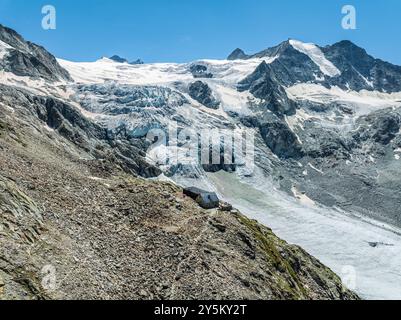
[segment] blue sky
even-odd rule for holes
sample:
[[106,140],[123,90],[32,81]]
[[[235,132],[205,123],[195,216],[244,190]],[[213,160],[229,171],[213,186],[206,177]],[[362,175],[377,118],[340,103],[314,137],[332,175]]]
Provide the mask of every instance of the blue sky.
[[[376,1],[372,0],[350,0],[346,1],[332,0],[166,0],[116,0],[112,1],[100,0],[0,0],[0,23],[15,29],[27,39],[45,46],[50,51],[58,57],[76,61],[92,61],[104,56],[117,54],[132,60],[140,57],[147,62],[181,62],[204,58],[225,58],[234,48],[239,47],[250,53],[275,45],[289,38],[325,45],[344,39],[350,40],[367,49],[370,54],[388,61],[401,65],[401,0]],[[347,4],[355,5],[357,12],[357,30],[343,30],[341,26],[341,7]],[[54,5],[57,10],[57,29],[45,31],[41,27],[41,7],[48,4]]]

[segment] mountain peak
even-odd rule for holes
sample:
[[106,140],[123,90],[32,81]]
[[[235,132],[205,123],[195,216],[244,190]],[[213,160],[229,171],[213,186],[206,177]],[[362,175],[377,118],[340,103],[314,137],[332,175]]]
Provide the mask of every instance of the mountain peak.
[[117,55],[113,55],[113,56],[109,58],[109,59],[119,63],[128,63],[128,60]]
[[112,57],[108,58],[103,57],[102,59],[105,59],[110,60],[114,62],[121,63],[127,63],[131,65],[140,65],[145,63],[140,59],[134,60],[136,61],[129,62],[128,60],[117,55],[113,55]]
[[134,61],[129,63],[129,64],[134,65],[141,65],[145,63],[140,59],[138,59]]
[[356,44],[349,40],[341,40],[341,41],[334,43],[333,46],[338,45],[336,46],[347,47],[360,47],[356,45]]
[[227,60],[238,60],[247,59],[248,57],[242,49],[238,48],[237,48],[228,56]]
[[2,43],[2,48],[0,70],[13,73],[14,75],[22,77],[41,78],[52,81],[72,80],[68,72],[59,65],[55,57],[44,48],[26,40],[14,30],[6,27],[0,24],[0,40]]

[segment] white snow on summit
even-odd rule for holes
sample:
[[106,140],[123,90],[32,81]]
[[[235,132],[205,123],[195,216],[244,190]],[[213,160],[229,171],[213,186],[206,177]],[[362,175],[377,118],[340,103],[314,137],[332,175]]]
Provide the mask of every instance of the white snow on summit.
[[159,85],[177,82],[189,82],[194,80],[193,76],[190,71],[191,64],[201,64],[208,67],[208,72],[213,73],[213,79],[227,83],[235,84],[253,72],[262,61],[270,63],[275,59],[256,59],[231,61],[225,60],[201,60],[190,63],[156,63],[137,65],[132,65],[119,63],[107,58],[103,58],[94,62],[74,62],[58,59],[59,64],[68,71],[75,81],[79,83],[102,83],[106,81],[115,81],[122,84],[141,85]]
[[295,40],[290,40],[290,44],[298,51],[309,56],[312,61],[318,66],[323,73],[331,77],[333,77],[341,74],[341,72],[325,57],[323,52],[314,44],[310,43],[305,43]]

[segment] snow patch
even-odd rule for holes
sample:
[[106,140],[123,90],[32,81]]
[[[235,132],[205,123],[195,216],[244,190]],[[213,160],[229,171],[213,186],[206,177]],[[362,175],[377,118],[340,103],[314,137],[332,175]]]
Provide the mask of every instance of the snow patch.
[[336,86],[328,88],[318,84],[308,84],[304,83],[295,85],[286,89],[289,98],[295,101],[308,101],[319,104],[326,105],[334,104],[334,103],[347,105],[347,106],[352,108],[355,113],[355,116],[365,115],[377,110],[382,109],[401,106],[401,92],[393,93],[386,93],[375,91],[360,90],[360,92],[352,91],[345,91]]
[[252,114],[249,108],[249,102],[253,101],[255,102],[259,101],[248,91],[240,92],[234,88],[228,87],[221,84],[208,83],[215,94],[218,101],[220,101],[223,109],[226,112],[230,111],[235,112],[241,115],[248,115]]
[[295,40],[290,40],[290,44],[298,51],[308,56],[320,69],[322,73],[328,76],[332,77],[340,75],[341,73],[325,56],[323,52],[314,44],[310,43],[305,43]]
[[103,58],[94,62],[73,62],[61,59],[57,59],[60,65],[67,70],[75,81],[79,83],[103,83],[107,81],[115,81],[122,84],[141,85],[155,85],[182,82],[192,82],[196,80],[193,76],[190,70],[191,65],[196,64],[204,65],[208,68],[208,72],[213,74],[213,79],[199,79],[217,82],[222,82],[233,85],[245,78],[250,74],[264,61],[270,63],[274,61],[275,57],[271,58],[261,59],[237,60],[233,61],[225,60],[200,60],[189,63],[157,63],[136,65],[124,64],[119,63],[107,58]]
[[324,173],[324,172],[320,170],[315,167],[310,163],[308,163],[308,166],[319,173],[323,175]]
[[6,54],[7,54],[9,49],[11,49],[13,48],[4,42],[0,40],[0,59],[3,59]]
[[292,189],[291,190],[295,198],[299,200],[300,203],[306,206],[314,206],[317,204],[305,194],[298,191],[296,187],[292,187]]

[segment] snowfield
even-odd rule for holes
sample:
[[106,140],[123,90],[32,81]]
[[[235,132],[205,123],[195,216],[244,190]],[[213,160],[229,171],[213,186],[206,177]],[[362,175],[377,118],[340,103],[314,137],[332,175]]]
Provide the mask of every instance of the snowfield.
[[295,40],[290,40],[290,44],[298,51],[307,55],[320,69],[322,73],[328,76],[332,77],[340,75],[342,73],[328,60],[327,60],[324,54],[315,44],[309,43],[305,43]]
[[288,97],[296,101],[308,101],[323,105],[329,105],[333,103],[341,104],[351,108],[354,113],[354,117],[362,116],[381,109],[398,107],[401,106],[401,92],[395,93],[386,93],[375,91],[360,90],[360,92],[352,91],[345,91],[337,87],[327,88],[321,85],[315,84],[304,83],[295,85],[286,89]]
[[191,64],[200,64],[208,67],[208,72],[215,74],[214,81],[223,81],[226,83],[235,84],[253,72],[262,61],[269,63],[273,62],[275,58],[242,60],[233,61],[223,60],[201,60],[190,63],[185,63],[181,64],[175,63],[157,63],[138,65],[131,65],[127,63],[119,63],[107,58],[103,58],[97,61],[86,63],[65,61],[67,60],[57,59],[61,66],[68,70],[75,81],[79,83],[102,83],[106,81],[116,81],[123,84],[140,85],[165,85],[176,82],[188,82],[193,81],[193,77],[190,71]]

